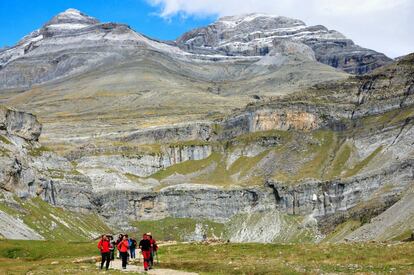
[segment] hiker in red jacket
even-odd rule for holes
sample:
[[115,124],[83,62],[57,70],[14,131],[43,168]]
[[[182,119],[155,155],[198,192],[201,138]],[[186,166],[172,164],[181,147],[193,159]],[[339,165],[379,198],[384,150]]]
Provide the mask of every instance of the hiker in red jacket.
[[102,234],[101,239],[98,244],[98,249],[100,250],[101,254],[101,264],[100,268],[103,269],[103,266],[106,261],[106,270],[108,270],[110,262],[110,242],[107,236]]
[[150,232],[149,232],[145,234],[147,234],[148,238],[150,241],[151,246],[150,251],[150,259],[149,263],[150,265],[149,269],[151,269],[153,267],[154,263],[154,258],[157,252],[158,248],[157,243],[156,245],[156,240],[152,237],[152,233]]
[[150,259],[151,253],[151,243],[147,235],[148,234],[144,234],[142,239],[139,244],[139,248],[141,249],[144,260],[143,262],[145,271],[148,271]]
[[118,250],[119,250],[122,261],[122,268],[125,269],[126,269],[127,264],[128,254],[129,245],[128,236],[126,235],[124,235],[122,240],[117,246]]

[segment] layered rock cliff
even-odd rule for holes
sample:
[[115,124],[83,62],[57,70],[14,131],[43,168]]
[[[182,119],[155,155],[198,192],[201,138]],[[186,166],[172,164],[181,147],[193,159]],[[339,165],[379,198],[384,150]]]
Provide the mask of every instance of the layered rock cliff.
[[214,23],[188,32],[182,35],[176,42],[179,47],[187,51],[195,53],[256,56],[286,54],[303,56],[309,59],[315,59],[321,62],[354,74],[363,74],[390,62],[391,59],[380,53],[360,47],[340,33],[334,30],[329,30],[325,27],[320,25],[314,26],[308,26],[300,20],[279,16],[274,16],[262,14],[248,14],[244,15],[223,17]]
[[[374,223],[395,213],[392,205],[405,205],[411,210],[409,191],[413,183],[414,79],[413,54],[365,75],[350,77],[315,61],[324,58],[313,43],[339,43],[343,36],[320,27],[306,27],[300,20],[254,15],[220,20],[217,28],[212,25],[187,41],[196,44],[186,50],[196,51],[208,40],[211,46],[203,48],[203,55],[189,53],[139,35],[124,25],[104,24],[75,10],[69,10],[54,18],[40,30],[31,34],[14,47],[1,52],[2,101],[25,110],[35,110],[43,128],[34,115],[8,108],[0,108],[0,156],[1,220],[20,227],[19,235],[45,239],[50,232],[41,232],[40,227],[62,226],[75,232],[57,213],[63,209],[76,212],[89,222],[82,236],[91,236],[99,230],[90,225],[98,222],[104,231],[102,221],[116,229],[132,230],[142,220],[176,219],[187,218],[198,222],[213,221],[226,229],[221,236],[236,241],[251,241],[250,235],[261,231],[262,242],[310,240],[316,241],[333,232],[344,222],[354,220],[364,225],[347,238],[354,240],[369,239],[382,234],[366,225],[371,219]],[[351,65],[350,71],[369,70],[388,61],[381,56],[361,49],[346,40],[341,59],[355,48],[373,56],[373,62],[353,63],[362,56],[353,57],[337,66]],[[45,201],[52,207],[42,217],[42,226],[29,221],[30,210],[46,209]],[[254,31],[259,27],[267,30],[241,39],[240,32]],[[394,225],[408,220],[405,214],[389,224]],[[288,36],[295,41],[273,41],[280,36]],[[268,53],[249,42],[266,46],[271,45]],[[322,53],[329,55],[337,50],[334,46]],[[217,46],[226,39],[232,42],[225,47]],[[400,229],[394,229],[393,237],[404,234]],[[226,50],[235,51],[236,57],[211,53],[232,54]],[[66,216],[72,223],[77,213]],[[15,219],[25,216],[23,224]],[[1,227],[4,236],[12,236]],[[35,68],[44,68],[42,75]]]

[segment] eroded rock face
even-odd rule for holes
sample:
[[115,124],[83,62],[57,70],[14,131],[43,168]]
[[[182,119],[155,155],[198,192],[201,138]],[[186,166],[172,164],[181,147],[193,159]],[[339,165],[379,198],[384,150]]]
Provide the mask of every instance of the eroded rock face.
[[43,240],[44,238],[35,231],[29,227],[20,220],[13,217],[2,211],[0,211],[0,231],[2,235],[7,239],[32,240]]
[[221,18],[213,24],[190,31],[178,38],[176,42],[179,47],[192,53],[237,55],[260,56],[277,53],[300,56],[311,60],[315,58],[320,62],[350,73],[363,74],[371,71],[376,68],[391,62],[391,59],[380,53],[360,47],[340,33],[320,25],[314,26],[307,26],[300,20],[279,16],[275,16],[260,14],[245,14],[247,15],[229,16]]
[[96,19],[74,9],[68,9],[54,17],[39,29],[34,31],[19,41],[17,45],[0,52],[0,88],[28,88],[35,84],[62,78],[67,76],[86,71],[91,68],[97,68],[105,64],[107,65],[126,60],[132,51],[138,51],[143,48],[156,48],[174,52],[180,50],[167,45],[151,40],[135,32],[125,24],[107,23],[101,23]]
[[90,200],[91,184],[89,179],[74,170],[73,166],[67,159],[60,157],[54,153],[49,151],[42,147],[38,140],[41,133],[41,125],[34,115],[10,109],[3,106],[0,109],[0,191],[4,191],[13,193],[21,198],[32,198],[40,195],[44,200],[52,204],[75,210],[82,211],[92,210]]
[[267,184],[273,189],[275,199],[281,209],[290,214],[313,214],[317,217],[321,217],[339,212],[344,212],[361,202],[370,198],[375,191],[380,190],[382,186],[391,183],[395,186],[388,193],[384,191],[383,197],[393,194],[398,190],[403,190],[410,185],[413,179],[413,162],[408,162],[402,165],[396,165],[385,170],[379,174],[367,175],[363,177],[357,177],[347,180],[328,181],[326,182],[310,181],[294,186],[287,186],[274,182],[269,181]]
[[[337,86],[323,86],[328,92],[321,89],[302,95],[303,102],[293,97],[247,108],[240,113],[219,123],[190,123],[140,130],[126,137],[125,141],[134,141],[140,146],[146,143],[164,143],[167,147],[154,154],[80,156],[74,164],[52,152],[40,152],[32,149],[41,149],[38,142],[18,136],[18,127],[7,127],[7,118],[2,130],[0,168],[1,189],[24,197],[39,196],[52,204],[81,212],[96,211],[113,225],[127,230],[130,220],[153,219],[168,217],[198,218],[225,221],[237,214],[274,210],[289,214],[309,216],[321,225],[331,227],[342,221],[354,211],[364,212],[366,204],[371,211],[374,199],[388,208],[412,184],[414,177],[413,165],[412,74],[400,65],[397,71],[404,74],[392,74],[388,82],[384,80],[383,72],[370,76],[354,78],[352,83],[340,84],[341,92],[332,89]],[[275,180],[278,165],[283,162],[287,172],[293,174],[301,171],[294,162],[309,164],[313,167],[299,166],[308,170],[314,169],[312,160],[323,157],[332,158],[331,163],[335,164],[341,148],[349,148],[348,156],[341,160],[342,169],[332,176],[322,175],[323,169],[338,168],[334,165],[324,167],[295,180]],[[184,172],[171,174],[175,181],[160,180],[156,177],[148,178],[152,173],[181,162],[207,158],[214,150],[222,158],[216,158],[207,166],[198,167],[196,181]],[[228,185],[224,188],[207,185],[203,180],[219,165],[223,165],[220,175],[238,179],[262,177],[256,187]],[[253,139],[233,138],[243,134],[270,130],[286,131],[287,139],[277,135]],[[280,225],[280,220],[269,217],[258,224],[258,231],[267,222],[272,225]],[[348,128],[330,127],[339,120],[346,120]],[[236,161],[241,159],[242,170],[229,171]],[[249,240],[241,230],[236,232],[235,240]],[[280,231],[276,228],[264,241],[269,240]],[[25,116],[9,116],[17,121]],[[323,155],[313,154],[319,149],[323,150]],[[390,109],[396,112],[379,116]],[[329,133],[318,138],[315,133]],[[190,145],[186,142],[195,140],[197,145]],[[325,131],[312,131],[326,126]],[[336,144],[329,149],[328,143]],[[209,183],[216,184],[214,177]]]
[[212,134],[211,123],[205,122],[197,122],[193,123],[186,123],[173,125],[169,126],[148,128],[147,129],[139,130],[129,134],[126,136],[121,138],[122,141],[132,141],[136,143],[149,144],[155,143],[174,142],[197,140],[206,141],[210,140]]
[[263,110],[255,113],[252,122],[252,131],[256,132],[257,131],[282,130],[286,131],[289,130],[295,130],[308,131],[313,130],[319,128],[318,118],[313,114],[305,112],[295,112],[289,111],[285,113],[281,112],[267,111]]
[[129,192],[115,191],[103,192],[96,197],[95,203],[101,214],[113,224],[120,225],[124,225],[129,220],[148,220],[159,219],[167,217],[207,219],[224,222],[237,213],[256,211],[267,209],[272,206],[272,198],[269,192],[257,189],[244,189],[226,190],[212,186],[184,184],[174,186],[168,187],[156,193],[152,192]]
[[183,145],[179,146],[169,146],[161,150],[161,152],[154,154],[120,155],[108,155],[86,156],[76,159],[79,168],[86,172],[87,169],[115,170],[123,174],[130,174],[139,177],[147,177],[163,169],[182,162],[190,160],[199,160],[204,159],[210,156],[212,152],[212,147],[209,145]]
[[185,161],[192,160],[201,160],[206,158],[210,156],[212,152],[212,146],[208,145],[184,145],[182,146],[173,146],[169,147],[165,150],[166,154],[169,158],[169,164],[168,166],[180,163]]
[[0,131],[7,131],[7,133],[23,138],[29,141],[37,141],[40,135],[41,131],[41,124],[37,120],[37,118],[33,115],[28,113],[17,111],[1,106],[0,107]]

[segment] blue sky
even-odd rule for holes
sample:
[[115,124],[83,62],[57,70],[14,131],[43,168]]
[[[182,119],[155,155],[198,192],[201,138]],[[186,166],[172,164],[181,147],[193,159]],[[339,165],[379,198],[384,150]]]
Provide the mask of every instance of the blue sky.
[[176,38],[183,33],[195,27],[206,25],[215,20],[216,16],[186,16],[186,20],[180,15],[176,15],[169,18],[163,18],[158,15],[160,12],[160,7],[150,5],[146,0],[0,0],[0,47],[13,45],[25,35],[40,27],[55,15],[69,8],[75,8],[89,15],[97,18],[103,22],[114,22],[127,24],[137,31],[154,38],[167,40]]

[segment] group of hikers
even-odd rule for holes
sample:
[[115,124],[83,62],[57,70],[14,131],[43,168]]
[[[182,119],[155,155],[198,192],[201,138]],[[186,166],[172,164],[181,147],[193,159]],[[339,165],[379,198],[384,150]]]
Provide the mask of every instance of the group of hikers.
[[147,271],[153,267],[154,263],[154,256],[156,255],[158,248],[157,244],[155,240],[152,236],[151,232],[144,234],[138,245],[135,238],[129,238],[127,234],[120,234],[115,241],[112,235],[102,235],[100,240],[98,243],[98,248],[101,253],[101,263],[100,268],[103,269],[105,263],[106,270],[108,270],[111,261],[115,260],[115,253],[117,250],[117,258],[120,258],[122,261],[122,268],[125,270],[129,260],[137,257],[135,251],[138,247],[140,249],[143,257],[144,270]]

